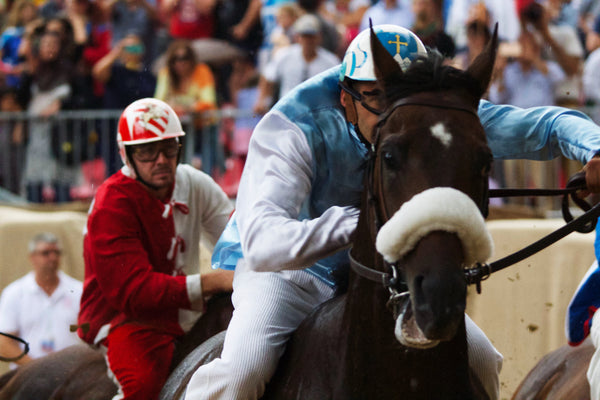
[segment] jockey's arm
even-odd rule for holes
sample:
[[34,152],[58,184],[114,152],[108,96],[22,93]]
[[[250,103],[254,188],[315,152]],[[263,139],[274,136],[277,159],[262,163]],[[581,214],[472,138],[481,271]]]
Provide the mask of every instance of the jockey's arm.
[[250,269],[261,271],[275,271],[287,269],[301,269],[309,267],[317,261],[349,245],[351,235],[355,229],[358,217],[358,209],[350,207],[330,207],[320,217],[303,221],[297,220],[304,202],[312,191],[312,154],[306,138],[299,128],[279,113],[272,113],[263,118],[255,130],[252,138],[242,181],[239,188],[236,214],[245,261]]

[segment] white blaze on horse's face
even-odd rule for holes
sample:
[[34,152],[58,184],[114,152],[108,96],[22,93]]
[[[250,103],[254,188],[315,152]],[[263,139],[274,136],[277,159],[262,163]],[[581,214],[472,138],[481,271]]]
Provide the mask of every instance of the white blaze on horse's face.
[[431,127],[430,130],[433,136],[436,138],[447,148],[449,147],[452,141],[452,136],[450,132],[446,128],[444,124],[439,122]]

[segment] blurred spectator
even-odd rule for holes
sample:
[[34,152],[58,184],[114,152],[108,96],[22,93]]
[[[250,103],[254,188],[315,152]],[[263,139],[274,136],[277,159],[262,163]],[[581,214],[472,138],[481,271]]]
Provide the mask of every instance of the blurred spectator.
[[330,22],[321,14],[322,6],[325,0],[297,0],[297,3],[302,11],[307,14],[313,14],[318,20],[320,25],[321,35],[321,47],[335,54],[343,54],[347,48],[342,48],[342,44],[341,36],[334,24]]
[[270,39],[273,31],[277,25],[277,13],[280,7],[287,4],[296,2],[293,0],[261,0],[262,4],[260,14],[260,20],[263,31],[263,39],[259,51],[257,63],[259,70],[262,70],[271,59],[271,55],[273,48],[273,44]]
[[513,42],[518,39],[520,32],[520,27],[518,15],[515,5],[515,0],[452,0],[447,12],[447,16],[445,24],[445,30],[453,39],[457,49],[461,50],[467,45],[466,28],[470,23],[476,20],[486,23],[491,31],[493,27],[498,22],[498,34],[500,40]]
[[523,31],[519,39],[520,53],[514,61],[508,62],[505,54],[499,53],[496,62],[497,72],[490,88],[489,100],[495,103],[509,104],[524,108],[554,105],[554,87],[566,77],[558,64],[552,61],[547,61],[542,59],[541,45],[533,34],[527,31]]
[[592,107],[590,114],[596,123],[600,123],[600,42],[600,16],[598,16],[594,25],[594,29],[588,33],[586,44],[587,49],[590,53],[584,63],[582,80],[583,82],[584,98],[587,105]]
[[268,40],[270,41],[272,48],[269,60],[271,60],[277,51],[292,44],[294,39],[293,25],[303,12],[296,3],[287,3],[280,6],[276,13],[276,25],[273,29]]
[[339,58],[334,54],[320,47],[321,33],[319,21],[314,15],[306,14],[299,18],[293,26],[296,43],[279,51],[272,62],[268,65],[262,73],[263,77],[259,86],[259,95],[254,108],[255,113],[263,114],[270,108],[273,98],[275,85],[279,83],[279,92],[277,96],[279,98],[296,86],[307,79],[340,63]]
[[26,110],[29,116],[33,118],[29,124],[26,152],[25,167],[23,175],[23,188],[28,200],[33,202],[50,201],[66,201],[70,200],[69,191],[71,183],[77,180],[77,170],[61,164],[56,157],[60,149],[55,141],[57,137],[52,134],[52,122],[48,118],[59,112],[71,94],[70,78],[72,73],[72,65],[63,48],[61,38],[58,33],[45,33],[33,37],[31,51],[32,57],[31,70],[26,71],[22,77],[23,83],[21,89],[26,92],[25,97],[29,97]]
[[216,26],[215,15],[215,9],[217,0],[163,0],[160,6],[161,12],[168,18],[169,32],[172,39],[186,39],[190,40],[206,38],[210,38],[214,35]]
[[19,65],[21,62],[18,52],[22,37],[24,36],[26,25],[37,17],[37,9],[32,0],[16,0],[10,10],[7,21],[7,26],[3,31],[0,37],[1,65],[0,70],[5,77],[5,82],[8,86],[15,87],[18,85],[21,72]]
[[[156,3],[151,3],[147,0],[106,0],[101,3],[112,27],[112,36],[111,47],[114,49],[128,34],[134,34],[142,40],[145,49],[142,61],[148,68],[158,55],[156,40],[156,23],[158,22]],[[124,102],[124,104],[129,104],[129,102]]]
[[[29,243],[28,252],[32,271],[12,283],[3,290],[0,299],[0,330],[21,337],[30,344],[30,352],[15,363],[22,365],[34,359],[82,342],[74,332],[70,332],[69,325],[76,324],[83,284],[60,270],[60,265],[62,248],[58,239],[54,234],[43,232],[34,236]],[[19,355],[22,351],[16,342],[0,336],[0,348],[3,355]]]
[[94,77],[104,84],[105,88],[103,103],[105,109],[120,109],[125,107],[136,99],[153,96],[156,85],[156,79],[147,66],[143,62],[145,47],[138,35],[132,33],[127,35],[105,56],[98,61],[93,68],[92,73]]
[[[0,121],[0,186],[16,194],[19,192],[20,182],[20,174],[22,170],[24,154],[23,150],[25,142],[25,122],[16,120],[7,119]],[[0,112],[19,112],[23,111],[17,97],[16,88],[8,87],[0,88]]]
[[[258,58],[258,52],[263,40],[263,33],[262,26],[260,22],[260,13],[262,5],[261,0],[218,0],[216,8],[216,27],[215,38],[227,41],[241,50],[252,58],[255,63]],[[222,88],[226,88],[230,76],[233,70],[233,66],[231,62],[213,66],[217,82],[216,86]],[[217,101],[221,104],[229,103],[233,101],[229,94],[229,90],[221,90]]]
[[56,34],[60,39],[61,53],[63,57],[67,57],[69,62],[72,64],[76,64],[81,57],[81,50],[82,52],[81,44],[76,43],[73,26],[71,23],[70,19],[63,15],[58,15],[50,18],[44,19],[41,28],[43,33]]
[[571,4],[573,0],[544,0],[543,2],[550,17],[554,24],[559,25],[568,25],[574,29],[577,29],[578,25],[578,12],[576,8]]
[[588,30],[585,36],[585,46],[587,53],[591,53],[599,47],[600,47],[600,14],[595,19],[593,23],[592,28]]
[[[340,33],[342,38],[342,43],[340,47],[345,50],[354,37],[358,34],[361,21],[365,12],[372,4],[370,0],[326,0],[321,7],[321,14],[325,16],[328,20],[334,24]],[[338,54],[344,54],[342,52]]]
[[225,116],[221,124],[221,142],[225,150],[225,170],[216,174],[215,180],[230,198],[236,197],[240,179],[245,162],[250,139],[255,126],[261,118],[252,112],[258,96],[258,86],[259,74],[251,57],[243,57],[233,62],[233,69],[228,86],[234,103],[222,107],[222,111],[226,111],[228,107],[236,109],[241,113],[229,119]]
[[371,20],[373,25],[386,24],[394,24],[399,25],[408,29],[413,26],[415,18],[412,7],[411,0],[377,0],[372,6],[368,8],[364,14],[360,24],[359,31],[370,28],[368,27]]
[[581,103],[582,97],[581,78],[584,54],[582,45],[574,28],[567,24],[559,24],[551,19],[551,15],[545,6],[532,0],[525,4],[520,4],[520,16],[523,29],[529,29],[540,35],[544,48],[544,59],[554,61],[559,64],[566,76],[564,80],[555,87],[555,98],[557,105],[574,108],[578,107]]
[[203,63],[199,63],[195,52],[189,40],[176,40],[170,44],[166,54],[166,66],[159,71],[154,97],[164,101],[170,105],[179,116],[191,113],[217,109],[215,81],[210,67]]
[[457,68],[466,70],[472,62],[481,52],[491,37],[491,33],[486,23],[482,21],[475,20],[475,21],[469,23],[466,28],[467,40],[465,50],[459,51],[453,61],[453,65]]
[[435,0],[413,0],[413,12],[415,17],[415,21],[411,29],[422,41],[428,47],[438,49],[445,57],[452,58],[455,56],[455,48],[453,39],[444,32],[441,17],[441,12]]
[[[156,78],[143,61],[144,57],[145,47],[138,35],[132,33],[127,35],[105,56],[96,63],[92,70],[92,76],[104,85],[103,108],[111,110],[122,109],[132,102],[138,99],[153,96],[156,88]],[[116,151],[111,151],[106,159],[109,175],[114,173],[123,165]],[[107,148],[112,149],[117,148],[115,135],[109,135]],[[112,125],[109,131],[116,132],[116,121],[111,121]]]
[[256,53],[262,42],[263,38],[263,33],[260,21],[260,13],[262,5],[261,0],[219,0],[216,7],[217,22],[215,38],[226,40],[245,51],[256,59]]
[[75,75],[72,81],[73,93],[69,108],[80,109],[92,109],[100,106],[103,94],[103,85],[99,82],[93,80],[91,72],[94,65],[110,51],[111,33],[106,14],[96,1],[84,0],[66,0],[66,13],[73,27],[74,33],[74,39],[80,55],[76,61],[76,68]]
[[[586,42],[586,39],[589,33],[593,32],[596,21],[597,16],[600,15],[600,1],[596,0],[580,0],[578,10],[578,30],[583,42]],[[588,54],[592,51],[586,49]]]

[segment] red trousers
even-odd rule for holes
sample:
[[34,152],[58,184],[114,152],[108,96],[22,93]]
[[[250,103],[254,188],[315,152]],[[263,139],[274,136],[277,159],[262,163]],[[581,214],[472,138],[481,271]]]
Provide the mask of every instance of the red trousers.
[[107,358],[108,366],[119,384],[125,400],[156,400],[162,388],[168,377],[170,365],[173,355],[175,343],[175,337],[155,330],[146,326],[135,324],[125,324],[112,329],[103,343],[107,348]]

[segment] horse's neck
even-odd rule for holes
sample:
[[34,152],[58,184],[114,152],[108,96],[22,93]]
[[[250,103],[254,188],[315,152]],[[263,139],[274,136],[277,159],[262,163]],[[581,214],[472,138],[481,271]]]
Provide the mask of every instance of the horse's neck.
[[[353,326],[364,326],[366,334],[373,337],[373,326],[377,326],[377,331],[381,330],[386,337],[393,338],[393,327],[394,321],[391,313],[385,305],[389,297],[389,291],[379,282],[374,282],[360,276],[351,270],[349,280],[348,293],[346,297],[345,321]],[[382,261],[375,248],[375,225],[371,222],[373,217],[363,205],[353,242],[352,253],[356,260],[365,266],[383,272]]]

